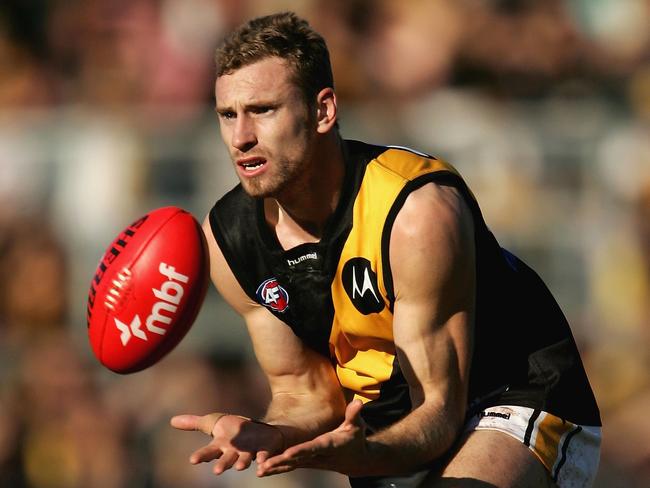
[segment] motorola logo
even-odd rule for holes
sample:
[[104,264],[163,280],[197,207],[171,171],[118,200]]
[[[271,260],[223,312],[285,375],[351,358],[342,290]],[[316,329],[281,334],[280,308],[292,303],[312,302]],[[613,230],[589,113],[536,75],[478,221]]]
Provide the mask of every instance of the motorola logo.
[[377,274],[372,270],[370,261],[364,258],[359,257],[355,257],[345,263],[342,273],[343,286],[348,296],[357,310],[365,315],[381,312],[385,305],[383,299],[378,291]]

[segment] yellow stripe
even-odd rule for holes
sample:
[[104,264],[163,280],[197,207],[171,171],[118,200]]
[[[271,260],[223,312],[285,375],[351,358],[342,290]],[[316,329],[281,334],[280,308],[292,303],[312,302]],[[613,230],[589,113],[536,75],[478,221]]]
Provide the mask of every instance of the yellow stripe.
[[[353,226],[342,250],[335,278],[332,283],[332,297],[335,313],[329,340],[331,352],[336,359],[336,372],[342,386],[351,391],[365,402],[379,398],[381,384],[390,379],[396,354],[392,328],[392,313],[388,307],[389,301],[384,280],[382,248],[382,235],[388,215],[398,195],[408,182],[426,174],[444,170],[456,173],[454,168],[442,161],[426,158],[404,150],[388,149],[368,164],[353,206]],[[342,271],[348,260],[359,257],[369,260],[372,271],[376,273],[378,291],[386,305],[381,312],[363,316],[354,306],[345,291],[342,279]]]
[[570,422],[566,421],[547,413],[543,419],[538,423],[538,431],[533,449],[546,467],[550,472],[553,468],[557,459],[560,441],[567,432],[575,428],[575,425]]
[[454,167],[440,159],[428,159],[406,151],[393,149],[389,149],[376,158],[376,162],[402,178],[412,180],[424,174],[445,170],[458,174]]

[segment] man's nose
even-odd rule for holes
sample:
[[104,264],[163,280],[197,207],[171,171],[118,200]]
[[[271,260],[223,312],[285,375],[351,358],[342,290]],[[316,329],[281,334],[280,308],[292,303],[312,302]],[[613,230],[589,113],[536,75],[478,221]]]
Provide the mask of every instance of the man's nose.
[[255,128],[253,122],[245,115],[241,115],[243,116],[237,117],[232,136],[232,146],[240,151],[244,152],[254,147],[257,143]]

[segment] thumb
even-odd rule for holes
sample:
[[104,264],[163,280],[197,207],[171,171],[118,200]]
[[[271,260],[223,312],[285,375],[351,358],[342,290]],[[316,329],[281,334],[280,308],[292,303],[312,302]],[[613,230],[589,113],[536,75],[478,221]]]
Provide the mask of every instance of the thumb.
[[352,424],[356,426],[360,427],[364,425],[363,419],[362,419],[360,414],[363,407],[363,403],[360,399],[355,399],[347,405],[345,413],[345,417],[344,424]]
[[172,418],[170,424],[175,428],[188,431],[199,431],[207,435],[212,436],[212,431],[216,423],[225,414],[217,413],[214,413],[203,416],[189,415],[179,415]]
[[265,462],[270,456],[270,455],[269,451],[263,450],[257,452],[256,457],[256,462],[257,464],[261,464]]
[[195,415],[178,415],[171,418],[170,422],[171,426],[177,429],[191,431],[198,430],[199,417]]

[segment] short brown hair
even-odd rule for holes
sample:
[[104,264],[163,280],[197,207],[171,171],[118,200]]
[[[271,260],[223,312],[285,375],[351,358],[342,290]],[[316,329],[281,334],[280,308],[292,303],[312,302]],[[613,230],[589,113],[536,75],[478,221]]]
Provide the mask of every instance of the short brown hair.
[[242,67],[266,58],[276,56],[286,60],[294,72],[295,82],[301,89],[308,104],[313,104],[317,93],[324,88],[334,86],[329,53],[323,37],[312,29],[309,23],[291,12],[284,12],[253,19],[242,25],[229,35],[218,49],[215,57],[218,77],[236,71]]

